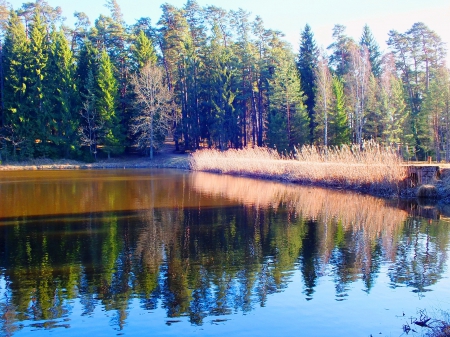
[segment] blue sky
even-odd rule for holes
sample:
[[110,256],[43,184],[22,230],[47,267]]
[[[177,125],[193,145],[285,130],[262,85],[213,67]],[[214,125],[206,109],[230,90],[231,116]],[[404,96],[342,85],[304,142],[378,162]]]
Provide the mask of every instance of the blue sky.
[[[325,0],[223,0],[196,0],[202,6],[210,4],[230,10],[244,9],[255,15],[261,16],[265,23],[266,27],[282,31],[287,39],[297,51],[300,32],[307,22],[311,26],[318,46],[327,47],[331,42],[332,27],[337,23],[347,26],[347,34],[359,40],[364,24],[368,24],[382,50],[386,50],[387,32],[392,29],[403,32],[410,28],[413,23],[421,21],[440,35],[444,42],[450,44],[450,1],[446,0],[344,0],[335,1]],[[167,2],[177,7],[182,7],[187,0],[148,0],[144,1],[128,0],[117,0],[122,9],[126,23],[132,24],[140,17],[150,17],[153,23],[157,22],[161,13],[160,6],[163,2]],[[69,25],[73,22],[73,12],[78,11],[87,13],[93,23],[100,13],[108,14],[108,10],[104,5],[107,0],[47,0],[51,6],[60,6]],[[16,10],[24,1],[18,0],[8,0]],[[450,65],[450,55],[447,55],[447,64]]]

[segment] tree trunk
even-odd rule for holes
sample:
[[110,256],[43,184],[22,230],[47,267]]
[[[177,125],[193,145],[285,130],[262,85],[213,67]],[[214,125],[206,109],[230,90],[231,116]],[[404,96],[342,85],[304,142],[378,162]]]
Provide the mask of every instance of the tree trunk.
[[154,134],[153,129],[153,123],[151,123],[150,128],[150,160],[153,160],[153,144],[154,146],[153,142],[154,138],[153,132]]

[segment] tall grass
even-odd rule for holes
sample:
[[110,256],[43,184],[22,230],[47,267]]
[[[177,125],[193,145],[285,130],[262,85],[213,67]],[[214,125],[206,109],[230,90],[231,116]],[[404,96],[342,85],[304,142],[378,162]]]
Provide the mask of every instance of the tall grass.
[[277,151],[267,148],[247,148],[240,150],[231,149],[224,152],[213,149],[206,149],[195,152],[191,158],[191,166],[193,170],[275,179],[296,182],[309,183],[342,188],[362,189],[376,194],[387,195],[397,194],[399,190],[399,185],[407,176],[406,168],[395,150],[389,147],[383,147],[373,142],[367,142],[363,149],[355,145],[351,146],[331,147],[326,148],[313,146],[304,146],[297,150],[290,156],[280,155]]

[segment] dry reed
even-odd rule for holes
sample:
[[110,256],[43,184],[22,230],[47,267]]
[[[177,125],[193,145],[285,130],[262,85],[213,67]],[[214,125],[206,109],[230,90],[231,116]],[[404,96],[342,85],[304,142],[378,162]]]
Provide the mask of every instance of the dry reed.
[[312,183],[326,186],[364,190],[381,195],[388,195],[399,194],[399,185],[407,176],[406,168],[395,150],[388,147],[383,147],[373,142],[367,142],[362,150],[357,145],[347,146],[322,148],[313,146],[304,146],[289,156],[280,155],[276,150],[265,148],[247,148],[240,150],[231,149],[224,152],[213,149],[206,149],[195,152],[191,158],[191,166],[193,170],[282,180],[292,182]]

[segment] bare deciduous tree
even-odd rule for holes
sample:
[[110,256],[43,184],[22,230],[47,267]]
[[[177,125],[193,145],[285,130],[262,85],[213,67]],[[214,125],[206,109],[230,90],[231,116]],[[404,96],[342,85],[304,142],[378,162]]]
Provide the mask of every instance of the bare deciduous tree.
[[[11,143],[13,147],[13,157],[16,158],[17,152],[17,147],[19,146],[26,141],[25,137],[21,136],[17,131],[12,125],[5,125],[0,131],[0,139],[5,142],[7,142],[4,144],[2,144],[2,151],[4,146],[6,148],[6,143]],[[0,155],[0,164],[2,159]]]
[[99,114],[95,108],[93,102],[89,101],[83,102],[83,108],[80,113],[82,120],[82,124],[79,128],[78,132],[79,132],[81,144],[84,146],[89,146],[90,153],[93,154],[95,159],[97,159],[97,146],[98,142],[99,134],[103,128],[104,123]]
[[132,76],[131,81],[133,85],[137,103],[137,112],[132,122],[131,131],[136,137],[136,143],[138,147],[145,150],[149,149],[149,156],[153,160],[153,149],[158,147],[164,139],[170,128],[170,120],[173,107],[173,94],[165,84],[162,71],[158,66],[149,64],[142,68],[140,72]]
[[[328,114],[331,106],[332,92],[332,79],[329,68],[328,63],[328,58],[324,51],[321,51],[321,54],[318,63],[317,67],[314,71],[316,80],[316,100],[314,110],[315,110],[317,126],[316,131],[317,133],[321,133],[323,134],[323,144],[326,148],[328,145],[328,125],[329,123],[328,118]],[[317,140],[322,138],[319,134],[317,134],[316,136]]]
[[363,128],[365,121],[365,111],[366,99],[371,69],[367,47],[363,46],[362,48],[356,45],[352,45],[350,49],[350,67],[349,71],[346,75],[346,80],[348,91],[348,96],[353,106],[354,135],[354,142],[362,146],[363,142]]

